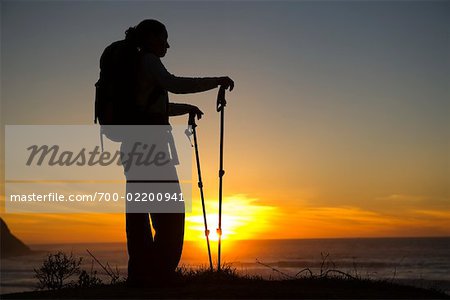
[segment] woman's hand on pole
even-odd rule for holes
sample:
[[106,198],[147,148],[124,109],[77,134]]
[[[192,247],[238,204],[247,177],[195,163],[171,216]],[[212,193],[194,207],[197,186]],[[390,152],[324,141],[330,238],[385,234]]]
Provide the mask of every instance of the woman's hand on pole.
[[192,105],[189,105],[189,116],[191,119],[191,116],[194,117],[196,116],[199,121],[202,117],[204,113],[196,106]]
[[234,87],[234,82],[230,77],[226,76],[222,77],[219,77],[219,80],[218,85],[224,87],[225,89],[229,89],[229,91],[232,91]]

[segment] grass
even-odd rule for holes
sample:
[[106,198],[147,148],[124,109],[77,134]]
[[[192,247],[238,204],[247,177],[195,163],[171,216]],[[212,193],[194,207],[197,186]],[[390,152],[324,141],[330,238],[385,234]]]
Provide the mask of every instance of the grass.
[[[402,285],[396,283],[392,280],[376,280],[368,278],[362,278],[358,273],[355,265],[352,274],[340,271],[330,259],[328,253],[321,253],[322,261],[320,268],[314,272],[309,268],[305,268],[299,271],[294,275],[286,273],[272,266],[259,261],[257,263],[269,269],[281,279],[269,280],[257,275],[242,275],[229,263],[222,264],[220,272],[212,271],[206,266],[192,268],[185,266],[179,267],[171,280],[161,280],[150,282],[144,286],[134,287],[127,285],[125,278],[121,277],[118,271],[99,261],[91,252],[87,250],[89,254],[93,259],[90,272],[79,269],[78,282],[73,280],[75,276],[68,278],[56,288],[51,284],[39,285],[50,290],[10,294],[0,296],[5,299],[150,299],[173,298],[179,299],[200,298],[212,298],[221,299],[225,298],[242,299],[256,298],[261,299],[300,299],[304,298],[311,299],[337,298],[380,299],[450,299],[450,296],[440,291]],[[75,257],[60,252],[44,257],[43,265],[51,268],[40,268],[42,275],[51,279],[58,278],[62,270],[71,271],[66,266],[79,261]],[[109,284],[102,283],[93,267],[94,261],[100,266],[109,278]],[[55,259],[63,257],[67,259]]]
[[230,264],[224,264],[221,272],[211,271],[207,268],[188,268],[184,266],[178,268],[176,276],[171,282],[157,283],[144,287],[128,287],[124,281],[113,284],[104,284],[89,288],[68,288],[52,291],[40,291],[2,295],[2,299],[144,299],[166,299],[170,298],[183,299],[199,298],[208,299],[246,299],[250,298],[263,299],[328,299],[332,298],[373,299],[450,299],[450,296],[438,291],[400,285],[392,282],[367,279],[351,276],[343,272],[329,272],[325,269],[321,270],[321,274],[316,274],[305,272],[301,277],[281,280],[266,280],[259,276],[240,275]]

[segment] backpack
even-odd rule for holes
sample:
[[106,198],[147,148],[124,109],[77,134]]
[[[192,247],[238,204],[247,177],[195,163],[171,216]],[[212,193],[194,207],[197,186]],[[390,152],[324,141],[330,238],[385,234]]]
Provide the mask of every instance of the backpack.
[[95,84],[95,114],[94,123],[101,125],[101,139],[103,134],[113,141],[121,141],[123,138],[120,133],[113,130],[114,126],[102,126],[105,125],[126,125],[133,124],[133,120],[137,113],[136,96],[137,68],[139,56],[139,49],[125,40],[121,40],[113,43],[106,47],[100,59],[100,78]]

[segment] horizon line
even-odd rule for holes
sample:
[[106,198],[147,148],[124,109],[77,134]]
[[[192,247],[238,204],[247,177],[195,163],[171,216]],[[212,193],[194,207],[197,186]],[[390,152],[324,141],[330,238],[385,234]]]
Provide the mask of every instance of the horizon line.
[[[445,239],[450,238],[450,235],[444,235],[440,236],[391,236],[369,237],[334,237],[312,238],[284,238],[262,239],[237,239],[229,240],[229,242],[236,242],[259,241],[287,241],[310,240],[344,240],[367,239],[421,239]],[[85,242],[66,242],[44,243],[25,243],[29,246],[36,245],[67,245],[74,244],[72,245],[89,244],[126,244],[126,241],[94,242],[87,241]],[[200,242],[204,240],[186,240],[183,242],[190,242],[188,243],[196,242]]]

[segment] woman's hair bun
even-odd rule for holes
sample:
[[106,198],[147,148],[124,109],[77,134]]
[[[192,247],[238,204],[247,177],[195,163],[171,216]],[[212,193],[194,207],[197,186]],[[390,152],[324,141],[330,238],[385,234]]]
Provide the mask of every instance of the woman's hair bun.
[[125,32],[125,39],[128,40],[132,41],[136,41],[137,37],[137,32],[136,27],[129,27]]

